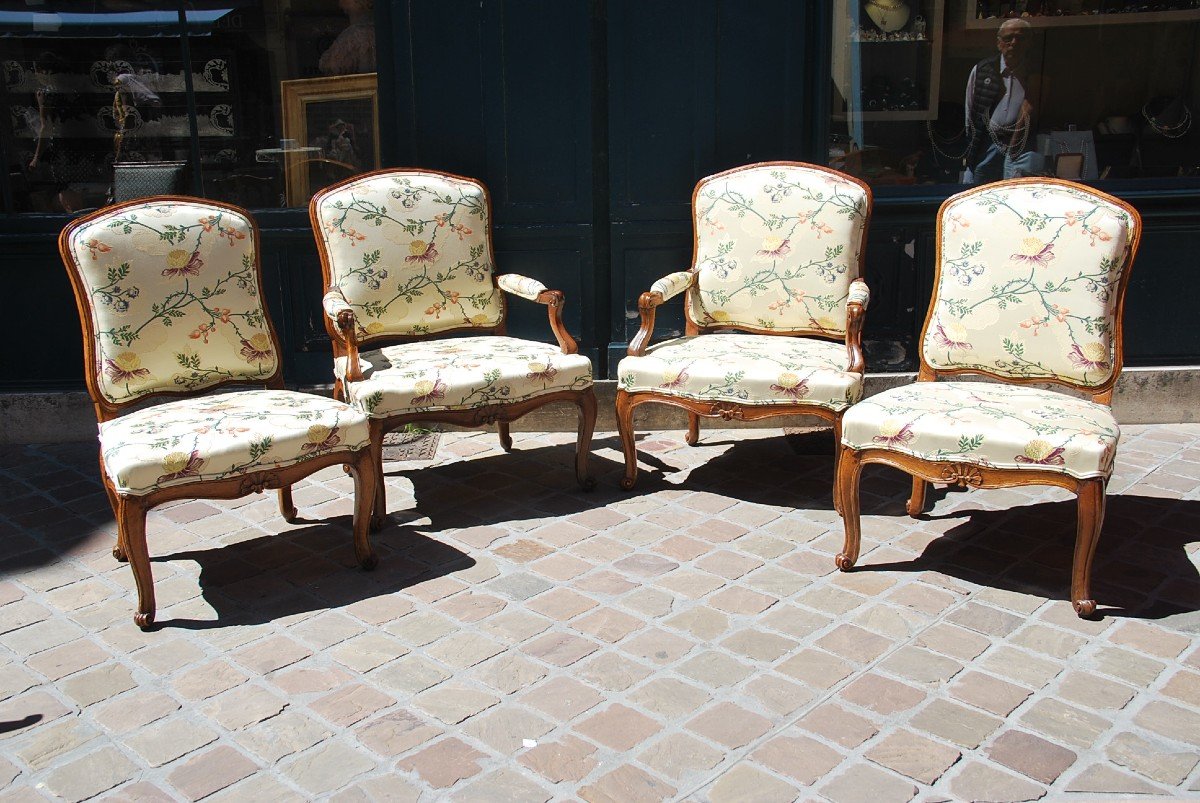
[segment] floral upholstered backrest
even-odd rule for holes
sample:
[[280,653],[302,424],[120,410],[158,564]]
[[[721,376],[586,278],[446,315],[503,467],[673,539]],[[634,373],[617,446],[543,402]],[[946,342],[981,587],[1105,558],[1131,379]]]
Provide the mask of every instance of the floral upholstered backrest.
[[470,179],[434,172],[398,170],[369,174],[316,194],[310,206],[314,229],[327,266],[329,289],[338,288],[354,309],[362,338],[420,335],[461,328],[495,328],[505,313],[501,294],[493,285],[493,258],[490,241],[490,206],[484,185]]
[[278,344],[263,307],[257,256],[257,231],[245,212],[197,199],[163,198],[124,204],[100,211],[65,228],[59,246],[71,272],[82,314],[87,315],[95,358],[90,368],[95,389],[109,404],[122,404],[159,391],[194,391],[233,381],[265,382],[278,374]]
[[1002,377],[1057,380],[1083,387],[1101,387],[1114,378],[1119,356],[1115,333],[1122,291],[1140,226],[1138,214],[1121,202],[1078,185],[1047,180],[1026,179],[989,185],[946,200],[939,215],[939,263],[933,303],[925,326],[922,345],[923,359],[933,370],[982,370]]
[[870,190],[864,185],[835,171],[802,164],[768,163],[730,170],[701,180],[694,191],[693,202],[697,280],[687,295],[688,313],[699,326],[728,326],[758,330],[843,336],[846,328],[846,301],[850,282],[860,275],[865,231],[870,210]]

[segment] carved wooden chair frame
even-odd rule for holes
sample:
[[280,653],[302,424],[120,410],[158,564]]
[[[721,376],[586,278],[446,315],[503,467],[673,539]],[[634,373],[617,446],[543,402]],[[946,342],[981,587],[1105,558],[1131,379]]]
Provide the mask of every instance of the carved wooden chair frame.
[[[688,412],[688,430],[684,440],[690,447],[699,444],[700,417],[733,421],[751,421],[780,416],[811,415],[831,422],[834,434],[836,458],[842,412],[809,403],[759,405],[720,401],[701,401],[648,391],[631,392],[618,388],[615,402],[617,423],[625,461],[625,472],[620,484],[625,491],[634,488],[638,474],[636,444],[632,418],[634,409],[643,403],[659,403],[680,407]],[[830,173],[858,185],[865,191],[868,203],[862,230],[856,279],[864,280],[865,243],[870,222],[872,192],[867,184],[851,176],[823,166],[791,161],[771,161],[736,167],[701,179],[693,190],[691,207],[694,212],[701,187],[710,181],[748,169],[772,166],[797,167]],[[638,301],[640,327],[627,348],[627,356],[643,356],[652,341],[657,308],[671,298],[653,290],[641,294]],[[815,337],[830,340],[838,339],[818,330],[781,332],[775,330],[727,324],[701,324],[692,317],[689,305],[684,303],[685,336],[734,331],[781,337]],[[866,311],[865,304],[852,302],[847,305],[847,324],[844,339],[847,350],[847,372],[865,373],[865,363],[862,347],[862,332]],[[679,289],[678,294],[686,293],[695,281],[699,255],[699,235],[693,220],[693,253],[689,284]]]
[[[595,487],[595,479],[588,473],[588,458],[597,415],[597,403],[593,385],[583,390],[556,391],[511,404],[489,404],[466,410],[408,412],[385,417],[370,417],[369,424],[376,467],[382,479],[382,443],[387,433],[408,423],[441,423],[465,427],[496,426],[502,448],[507,452],[512,448],[510,423],[543,406],[559,402],[571,403],[579,408],[575,468],[576,480],[585,491]],[[501,291],[501,312],[499,324],[493,327],[465,326],[442,330],[434,334],[406,336],[384,334],[360,339],[354,311],[342,309],[334,320],[327,314],[322,314],[335,359],[346,359],[349,381],[363,381],[358,355],[362,349],[404,343],[437,340],[451,334],[465,332],[503,336],[507,334],[507,299],[498,283],[498,274],[493,268],[492,285]],[[416,173],[471,183],[482,189],[487,211],[486,243],[489,262],[495,267],[491,194],[479,180],[447,172],[421,168],[390,168],[360,174],[322,189],[313,195],[309,205],[310,219],[320,256],[324,295],[332,290],[330,254],[320,236],[319,204],[325,196],[349,185],[377,175]],[[563,354],[577,354],[579,348],[561,320],[565,297],[560,290],[548,289],[539,293],[534,301],[547,307],[549,325]],[[373,515],[381,521],[386,515],[386,484],[381,481],[377,488]],[[335,377],[334,397],[344,400],[346,396],[341,377]]]
[[[841,571],[851,570],[860,555],[861,535],[859,482],[862,466],[871,462],[891,466],[912,475],[912,490],[905,511],[914,518],[924,511],[926,490],[930,482],[963,487],[994,489],[1030,485],[1050,485],[1063,488],[1077,495],[1077,526],[1072,568],[1070,594],[1073,607],[1081,618],[1093,615],[1097,604],[1090,594],[1091,568],[1103,521],[1108,477],[1077,479],[1065,473],[1043,469],[986,467],[970,463],[933,461],[884,449],[869,448],[857,450],[838,442],[839,455],[835,486],[836,506],[843,517],[845,533],[844,547],[834,560]],[[1127,212],[1135,224],[1127,246],[1123,268],[1115,288],[1112,374],[1102,385],[1089,386],[1060,379],[1006,377],[983,370],[961,369],[936,369],[928,364],[922,347],[917,382],[935,382],[942,378],[963,375],[981,376],[1012,385],[1058,385],[1086,394],[1092,401],[1109,406],[1123,365],[1123,308],[1126,289],[1141,235],[1140,215],[1132,205],[1087,186],[1082,189]],[[991,191],[1002,185],[1045,184],[1079,187],[1070,181],[1032,176],[983,185],[948,198],[939,210],[933,292],[918,342],[923,344],[936,307],[941,284],[943,211],[951,203],[973,194]]]
[[[252,471],[236,476],[166,487],[143,495],[122,494],[110,483],[102,452],[99,456],[101,477],[118,526],[117,541],[112,550],[113,558],[131,565],[138,594],[138,608],[133,620],[141,629],[152,626],[157,611],[146,534],[146,516],[149,510],[166,502],[182,499],[232,499],[267,490],[277,490],[279,509],[285,521],[294,522],[299,515],[291,494],[291,485],[328,466],[342,464],[355,480],[353,539],[357,562],[366,570],[374,569],[379,561],[370,544],[369,530],[378,528],[383,520],[372,518],[372,502],[381,479],[369,447],[355,451],[326,453],[286,467]],[[94,219],[128,208],[166,202],[181,202],[222,209],[244,217],[251,225],[255,258],[254,270],[260,298],[263,285],[259,226],[248,211],[234,205],[195,197],[172,195],[145,198],[108,206],[71,221],[60,234],[58,248],[71,282],[82,326],[87,388],[99,423],[105,423],[134,408],[141,408],[149,402],[181,398],[206,396],[224,387],[254,385],[270,390],[285,390],[281,359],[274,373],[258,382],[240,378],[220,381],[199,391],[155,391],[128,402],[114,403],[104,397],[97,379],[99,368],[94,325],[85,281],[68,243],[73,232]],[[276,355],[281,353],[277,332],[264,299],[262,305],[265,323]]]

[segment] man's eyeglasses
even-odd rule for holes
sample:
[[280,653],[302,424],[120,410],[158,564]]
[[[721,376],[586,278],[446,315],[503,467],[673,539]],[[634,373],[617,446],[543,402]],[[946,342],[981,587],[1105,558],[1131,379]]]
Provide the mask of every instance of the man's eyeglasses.
[[1010,42],[1018,41],[1024,38],[1024,33],[1010,33],[1008,34],[998,35],[998,41],[1007,43]]

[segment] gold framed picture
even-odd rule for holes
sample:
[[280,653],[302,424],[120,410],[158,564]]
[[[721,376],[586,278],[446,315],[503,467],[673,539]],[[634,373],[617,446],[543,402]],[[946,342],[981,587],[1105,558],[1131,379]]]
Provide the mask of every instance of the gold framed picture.
[[319,78],[287,80],[281,82],[283,142],[280,146],[284,161],[286,195],[288,206],[305,206],[315,191],[347,177],[380,168],[379,120],[377,74],[367,73]]

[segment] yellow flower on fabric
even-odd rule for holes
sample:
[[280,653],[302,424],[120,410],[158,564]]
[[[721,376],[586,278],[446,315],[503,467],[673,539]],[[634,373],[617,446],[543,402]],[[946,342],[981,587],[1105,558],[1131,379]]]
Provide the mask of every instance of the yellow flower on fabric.
[[142,367],[139,355],[131,351],[125,351],[105,360],[104,371],[113,382],[129,382],[136,379],[149,376],[151,372]]
[[1046,441],[1039,439],[1034,439],[1027,444],[1024,450],[1024,456],[1035,462],[1045,459],[1054,449],[1052,445]]
[[1055,447],[1048,442],[1040,439],[1033,439],[1026,446],[1022,454],[1016,456],[1015,461],[1023,464],[1046,465],[1060,466],[1066,464],[1063,455],[1065,447]]
[[528,365],[529,371],[533,373],[539,373],[545,371],[546,367],[546,363],[536,362],[529,362]]
[[419,396],[426,396],[435,388],[435,382],[428,380],[419,380],[414,387],[414,392]]
[[168,265],[172,268],[177,269],[185,267],[188,263],[191,257],[191,252],[183,249],[174,249],[167,254],[167,259]]
[[784,388],[793,388],[800,384],[800,379],[795,373],[785,372],[780,374],[777,380],[778,385]]
[[1044,248],[1044,243],[1039,239],[1035,237],[1029,237],[1022,240],[1021,253],[1027,256],[1032,256],[1037,254]]
[[483,313],[472,315],[469,320],[472,325],[485,325],[491,322],[488,315]]
[[318,444],[322,443],[329,437],[331,430],[328,426],[320,424],[314,424],[309,427],[307,431],[306,438],[309,443]]
[[886,438],[891,438],[898,434],[901,430],[902,424],[894,419],[890,419],[883,422],[879,427],[879,434]]
[[384,331],[384,323],[377,321],[373,321],[365,327],[365,330],[368,335],[374,335]]
[[409,246],[410,255],[415,256],[423,255],[426,251],[427,245],[423,240],[413,240]]
[[816,320],[816,323],[819,328],[823,330],[836,330],[838,327],[838,322],[829,316],[822,316]]
[[164,457],[162,461],[162,467],[165,474],[176,474],[183,470],[187,465],[189,461],[189,455],[182,452],[171,452]]
[[710,318],[717,322],[728,322],[731,318],[730,314],[726,311],[722,310],[718,310],[710,313]]
[[1089,360],[1096,363],[1107,361],[1108,355],[1108,349],[1104,344],[1097,342],[1091,342],[1081,346],[1081,350],[1084,356]]

